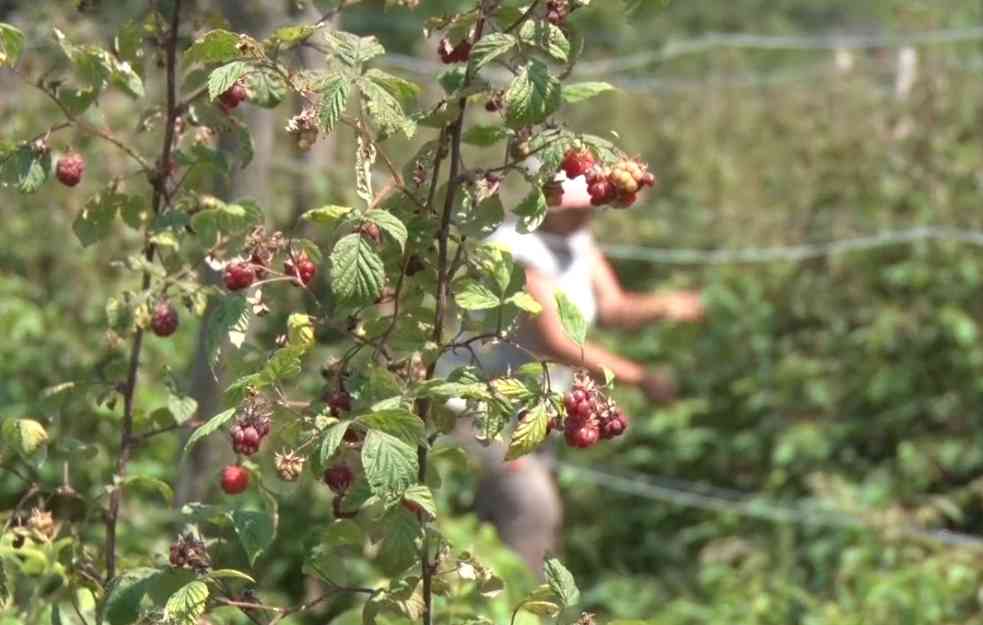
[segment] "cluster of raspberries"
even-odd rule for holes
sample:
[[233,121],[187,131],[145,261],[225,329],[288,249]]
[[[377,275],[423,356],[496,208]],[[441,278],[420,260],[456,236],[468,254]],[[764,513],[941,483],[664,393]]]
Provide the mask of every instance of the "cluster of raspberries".
[[[232,262],[225,267],[224,280],[227,290],[236,291],[248,288],[257,280],[261,280],[266,277],[268,268],[272,258],[272,254],[265,254],[260,251],[254,251],[248,261]],[[302,252],[288,256],[284,263],[284,273],[293,279],[292,284],[306,286],[312,281],[317,271],[317,267],[306,254]]]
[[271,419],[267,416],[251,416],[239,419],[231,428],[230,434],[234,451],[239,454],[250,456],[258,452],[263,439],[270,433]]
[[627,417],[612,399],[604,395],[594,382],[586,375],[578,373],[573,388],[564,396],[564,404],[566,415],[563,424],[565,440],[569,446],[577,448],[590,448],[602,439],[611,439],[621,435],[627,430]]
[[[585,175],[592,206],[600,206],[609,204],[621,208],[631,207],[637,200],[638,193],[642,188],[654,186],[656,180],[645,164],[636,159],[622,159],[609,166],[597,162],[592,152],[585,148],[574,148],[567,151],[561,164],[561,168],[570,180]],[[548,199],[552,205],[558,204],[562,194],[558,197],[555,188],[548,190]]]

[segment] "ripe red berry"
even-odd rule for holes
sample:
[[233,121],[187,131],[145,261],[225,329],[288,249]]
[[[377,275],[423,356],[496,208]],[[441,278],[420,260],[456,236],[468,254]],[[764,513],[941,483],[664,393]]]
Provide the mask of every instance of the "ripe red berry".
[[637,192],[633,192],[629,193],[624,193],[619,195],[614,205],[621,208],[627,208],[635,204],[637,200]]
[[471,44],[468,40],[463,40],[456,45],[452,46],[448,38],[443,37],[438,44],[438,54],[442,62],[446,64],[465,62],[470,58]]
[[337,464],[327,469],[324,475],[324,481],[335,494],[341,495],[347,492],[350,487],[354,477],[351,469],[346,464]]
[[583,149],[571,149],[567,151],[561,166],[568,178],[572,179],[582,175],[586,175],[594,166],[594,156],[589,150]]
[[589,184],[588,188],[588,192],[591,197],[591,204],[595,206],[600,206],[609,202],[612,198],[614,191],[614,189],[610,183],[605,180]]
[[227,113],[238,106],[240,103],[248,98],[248,93],[245,88],[241,83],[237,82],[224,92],[218,96],[219,106]]
[[469,59],[472,46],[471,41],[463,40],[454,47],[452,62],[467,62]]
[[229,465],[223,469],[221,477],[221,487],[226,494],[235,495],[242,493],[248,488],[250,477],[248,470],[238,465]]
[[226,267],[224,277],[226,286],[229,290],[234,291],[245,289],[252,285],[255,279],[255,272],[251,265],[247,263],[232,263]]
[[66,186],[73,187],[79,183],[85,170],[85,162],[82,156],[78,153],[73,152],[65,155],[60,158],[56,166],[56,176],[59,181]]
[[605,439],[610,439],[622,435],[627,428],[627,424],[623,417],[619,416],[618,417],[611,419],[601,427],[601,437]]
[[294,284],[300,283],[305,286],[309,284],[315,275],[317,270],[316,265],[308,258],[306,254],[298,254],[293,259],[289,258],[285,261],[284,267],[285,273],[289,276],[295,278]]
[[588,448],[596,444],[599,440],[600,434],[597,424],[591,420],[583,423],[574,423],[565,429],[565,438],[569,446],[577,448]]
[[339,417],[344,413],[350,412],[352,405],[351,396],[346,390],[338,390],[327,396],[326,401],[330,409],[332,416]]
[[177,311],[169,302],[161,301],[154,308],[151,319],[151,328],[155,335],[162,337],[167,337],[173,334],[176,330],[179,324],[179,320]]
[[656,181],[655,175],[650,172],[644,172],[639,182],[642,186],[653,187]]

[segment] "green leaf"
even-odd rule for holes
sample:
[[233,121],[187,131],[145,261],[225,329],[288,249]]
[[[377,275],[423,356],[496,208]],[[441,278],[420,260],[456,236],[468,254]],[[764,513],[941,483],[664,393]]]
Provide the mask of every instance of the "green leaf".
[[140,606],[151,585],[160,572],[156,569],[148,568],[134,568],[123,573],[113,581],[104,609],[105,618],[110,625],[129,625],[137,621],[140,616]]
[[237,132],[238,138],[238,148],[240,155],[241,167],[246,168],[252,161],[255,155],[255,146],[252,134],[248,125],[239,123]]
[[485,285],[471,278],[465,278],[454,282],[452,290],[454,294],[455,301],[460,308],[467,310],[483,310],[496,308],[502,305],[502,301],[498,295]]
[[177,424],[183,424],[194,415],[198,408],[198,404],[196,400],[189,396],[181,396],[172,394],[168,398],[168,408],[174,419]]
[[355,68],[372,59],[385,53],[385,49],[374,36],[362,37],[343,31],[334,31],[327,36],[329,44],[333,49],[338,60],[349,67]]
[[567,568],[556,557],[548,557],[545,562],[545,577],[551,589],[555,592],[562,602],[565,607],[576,605],[580,598],[580,593],[573,576]]
[[251,67],[248,63],[240,61],[235,61],[217,68],[210,73],[208,81],[209,99],[214,100],[220,95],[224,93],[228,90],[238,81],[250,71]]
[[217,304],[208,316],[207,323],[207,333],[208,353],[214,355],[226,336],[234,346],[239,347],[244,340],[251,316],[250,306],[246,298],[240,295],[228,295],[220,298]]
[[549,73],[549,68],[541,61],[534,59],[524,67],[513,81],[505,93],[506,111],[506,119],[509,125],[516,128],[534,125],[545,121],[547,117],[557,110],[561,103],[561,83]]
[[252,577],[245,573],[234,569],[220,569],[211,571],[208,575],[209,578],[214,579],[234,579],[248,582],[251,584],[255,584],[256,582]]
[[122,480],[122,485],[139,489],[145,489],[157,494],[168,503],[172,502],[174,498],[174,492],[170,485],[159,479],[146,475],[131,475]]
[[417,99],[421,93],[421,87],[415,83],[393,75],[378,69],[372,68],[367,71],[364,76],[384,89],[397,99],[403,107],[411,106]]
[[235,235],[247,231],[260,223],[263,218],[262,211],[256,206],[250,202],[243,202],[239,204],[229,204],[212,197],[205,197],[202,203],[204,208],[193,215],[191,219],[191,224],[200,240],[205,244],[210,245],[215,242],[219,234],[228,235]]
[[424,424],[420,417],[406,410],[400,409],[389,409],[366,414],[358,417],[357,422],[363,425],[368,429],[381,431],[391,435],[411,445],[416,445],[423,441],[425,433]]
[[228,513],[228,517],[231,521],[241,544],[248,558],[250,565],[254,565],[259,556],[271,545],[275,537],[273,519],[271,515],[265,512],[248,510],[234,510]]
[[492,146],[508,138],[510,135],[509,129],[499,126],[473,126],[467,129],[462,136],[462,141],[467,144],[483,147]]
[[223,30],[214,30],[207,33],[193,43],[191,47],[185,52],[184,58],[185,64],[189,66],[198,63],[206,64],[221,63],[240,58],[244,56],[239,50],[240,36],[234,33]]
[[566,36],[560,28],[548,22],[539,20],[535,21],[525,21],[520,30],[519,37],[524,43],[537,47],[559,63],[567,63],[570,52],[570,44]]
[[417,481],[418,467],[417,449],[390,434],[377,430],[370,430],[364,439],[361,455],[363,467],[367,481],[373,493],[388,503],[392,503],[400,499],[407,488]]
[[62,621],[60,612],[60,608],[58,604],[54,603],[51,608],[51,617],[50,621],[51,625],[62,625]]
[[4,421],[0,430],[4,446],[13,450],[24,459],[28,459],[36,455],[45,453],[48,441],[48,435],[43,425],[37,421],[30,419],[15,419],[9,418]]
[[244,83],[249,94],[249,103],[264,108],[271,109],[276,107],[283,101],[287,94],[288,88],[282,76],[271,69],[263,68],[247,74],[244,79]]
[[334,205],[328,205],[326,206],[309,210],[302,214],[301,218],[308,221],[319,224],[336,225],[347,215],[353,210],[351,207]]
[[9,24],[5,23],[0,23],[0,67],[15,67],[23,51],[25,43],[25,38],[23,34],[20,30]]
[[422,539],[422,529],[416,516],[401,506],[396,506],[382,519],[382,524],[385,529],[385,534],[379,555],[379,561],[384,573],[392,576],[396,576],[418,561],[420,550],[419,543]]
[[566,335],[577,344],[582,346],[586,338],[587,324],[580,310],[569,298],[563,291],[557,289],[555,293],[555,299],[558,312],[562,326]]
[[516,306],[522,310],[531,314],[534,316],[540,314],[543,309],[540,303],[535,298],[525,291],[520,291],[510,296],[506,301]]
[[20,145],[12,154],[3,156],[0,162],[0,179],[5,184],[13,184],[20,193],[33,193],[39,190],[49,177],[52,169],[52,161],[50,152],[46,150],[40,151],[28,144]]
[[549,419],[545,404],[540,403],[522,416],[513,432],[505,459],[513,460],[532,452],[546,439]]
[[319,459],[319,467],[322,469],[326,468],[330,460],[341,445],[345,435],[352,421],[344,420],[329,427],[323,437],[320,448]]
[[473,47],[470,54],[470,71],[472,75],[489,63],[498,57],[508,52],[518,43],[514,36],[503,33],[492,33],[482,37]]
[[538,186],[531,189],[529,194],[513,209],[514,214],[519,217],[517,224],[517,230],[521,233],[528,233],[537,229],[542,223],[545,218],[548,208],[545,196],[541,189]]
[[401,250],[404,249],[408,234],[407,228],[400,219],[388,211],[377,209],[368,210],[364,215],[364,219],[369,222],[376,224],[383,231],[393,238],[399,245]]
[[327,80],[320,92],[320,98],[318,112],[318,119],[319,129],[327,134],[332,132],[346,109],[351,93],[351,80],[347,75],[337,74]]
[[210,593],[209,588],[203,581],[195,580],[184,586],[168,599],[164,609],[164,615],[168,622],[174,625],[196,625],[200,616],[204,613]]
[[217,431],[227,423],[234,417],[236,412],[235,408],[231,408],[220,413],[214,416],[205,423],[193,431],[186,444],[184,450],[185,455],[203,438]]
[[288,26],[279,28],[273,33],[272,38],[276,39],[282,49],[289,49],[301,43],[306,40],[314,33],[318,30],[318,26],[308,25],[299,25],[295,26]]
[[357,233],[353,233],[344,237],[338,241],[330,257],[331,265],[331,285],[337,297],[344,302],[354,305],[361,305],[373,303],[380,296],[385,280],[385,266],[370,242]]
[[606,82],[582,82],[562,86],[562,98],[566,103],[575,104],[589,99],[606,92],[615,90],[614,86]]
[[415,122],[406,115],[401,102],[387,90],[372,80],[360,79],[357,84],[363,96],[369,117],[382,133],[383,138],[401,132],[408,138],[412,138],[416,129]]
[[415,503],[423,513],[428,520],[435,520],[437,513],[436,505],[433,494],[427,486],[420,484],[416,484],[407,489],[403,497],[406,500]]

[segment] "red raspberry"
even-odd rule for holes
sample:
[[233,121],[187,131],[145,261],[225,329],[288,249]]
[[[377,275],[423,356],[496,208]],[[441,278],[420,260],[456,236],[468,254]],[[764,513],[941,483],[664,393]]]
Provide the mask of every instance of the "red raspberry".
[[637,192],[630,193],[626,193],[620,194],[615,202],[615,206],[622,208],[627,208],[635,204],[637,200]]
[[239,104],[248,98],[248,94],[244,86],[241,83],[237,82],[227,90],[218,96],[219,107],[226,113],[238,107]]
[[418,503],[411,500],[406,499],[402,499],[401,504],[403,508],[417,515],[423,512],[423,508]]
[[56,176],[59,181],[66,186],[73,187],[79,183],[85,170],[85,162],[82,156],[78,153],[73,152],[64,155],[59,160],[56,166]]
[[445,37],[440,40],[438,47],[438,53],[443,63],[448,64],[461,62],[465,62],[470,58],[471,44],[468,40],[463,40],[453,47],[448,39]]
[[155,307],[152,314],[150,327],[156,336],[163,337],[167,337],[173,334],[176,330],[179,324],[179,320],[177,311],[169,302],[161,301]]
[[595,206],[600,206],[609,202],[612,198],[614,191],[614,189],[610,183],[605,180],[592,183],[588,186],[588,192],[591,197],[591,204]]
[[230,495],[236,495],[242,493],[248,488],[250,477],[248,470],[238,465],[229,465],[223,469],[221,477],[221,485],[224,492]]
[[346,390],[339,390],[330,394],[325,400],[329,407],[332,416],[339,417],[343,414],[351,411],[352,403],[351,396]]
[[582,175],[586,175],[594,167],[594,156],[588,149],[570,149],[567,152],[560,167],[565,171],[568,178],[572,179]]
[[309,259],[307,255],[302,253],[293,259],[288,258],[285,262],[284,268],[287,275],[295,278],[294,284],[301,284],[305,286],[309,284],[315,275],[317,270],[316,265]]
[[627,423],[622,414],[603,424],[601,431],[601,437],[605,439],[610,439],[622,435],[627,428]]
[[599,440],[600,434],[597,424],[592,421],[587,421],[582,423],[574,422],[569,422],[565,430],[565,438],[567,442],[571,447],[580,448],[588,448],[596,444]]
[[650,172],[644,172],[639,182],[641,186],[653,187],[655,185],[656,179],[654,174]]
[[255,279],[255,272],[251,265],[247,263],[234,263],[226,266],[224,279],[226,287],[231,291],[237,291],[247,288],[252,285]]
[[346,464],[338,464],[327,469],[324,475],[324,481],[335,494],[342,495],[347,492],[350,487],[354,477],[351,469]]
[[380,245],[382,241],[382,234],[378,224],[367,222],[360,225],[357,230],[362,237],[376,245]]

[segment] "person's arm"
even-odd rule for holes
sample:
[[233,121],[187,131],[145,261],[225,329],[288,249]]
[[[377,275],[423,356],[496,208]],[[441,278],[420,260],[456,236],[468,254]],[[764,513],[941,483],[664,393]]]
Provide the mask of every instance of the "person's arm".
[[609,369],[619,382],[639,387],[651,400],[662,402],[671,401],[675,395],[675,386],[670,375],[663,369],[650,370],[643,365],[617,355],[602,347],[586,341],[582,348],[566,336],[556,308],[554,286],[551,281],[532,269],[526,269],[526,287],[532,296],[541,304],[543,311],[529,322],[538,335],[545,357],[570,366],[585,368],[596,376],[601,377],[605,368]]
[[598,304],[599,321],[601,325],[621,328],[634,329],[654,321],[665,320],[692,322],[701,320],[705,312],[699,292],[688,291],[669,291],[643,294],[624,291],[615,273],[607,260],[600,251],[595,249],[595,256],[592,273],[592,282]]

